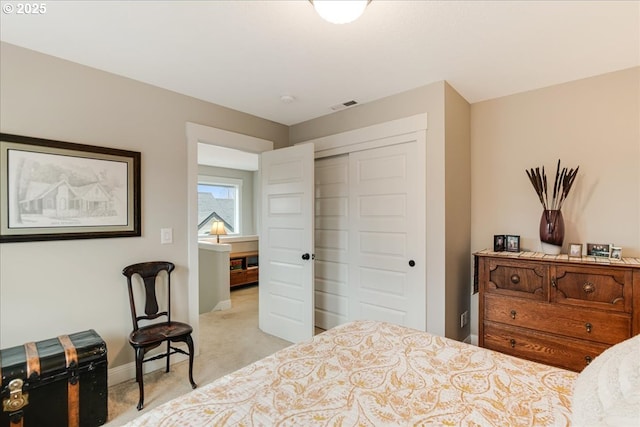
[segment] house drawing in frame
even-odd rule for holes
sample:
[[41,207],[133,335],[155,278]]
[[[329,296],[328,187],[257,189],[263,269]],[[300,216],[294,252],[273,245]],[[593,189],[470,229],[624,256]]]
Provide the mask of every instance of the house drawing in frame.
[[140,153],[129,151],[2,134],[0,157],[6,176],[0,190],[0,206],[3,218],[0,228],[0,242],[59,239],[140,236],[140,166]]

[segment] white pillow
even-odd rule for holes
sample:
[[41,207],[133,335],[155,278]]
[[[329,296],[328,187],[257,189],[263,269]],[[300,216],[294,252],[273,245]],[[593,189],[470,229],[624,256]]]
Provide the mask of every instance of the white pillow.
[[640,426],[640,334],[611,347],[593,360],[578,376],[574,385],[572,400],[572,423],[576,426],[603,426],[620,427],[631,426],[636,427]]

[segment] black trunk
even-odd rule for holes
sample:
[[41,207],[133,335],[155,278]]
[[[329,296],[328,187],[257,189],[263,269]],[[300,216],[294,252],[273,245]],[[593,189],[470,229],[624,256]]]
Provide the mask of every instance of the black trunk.
[[0,426],[5,427],[21,425],[25,427],[56,426],[99,426],[105,423],[107,419],[108,394],[107,389],[107,351],[105,342],[93,329],[60,337],[0,350],[0,371],[2,378],[0,393],[3,405],[0,415]]

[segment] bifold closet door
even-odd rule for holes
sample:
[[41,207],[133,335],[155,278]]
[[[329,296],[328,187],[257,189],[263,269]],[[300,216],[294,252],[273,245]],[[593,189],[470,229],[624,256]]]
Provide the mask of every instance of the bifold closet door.
[[423,330],[426,326],[425,216],[426,210],[424,145],[414,141],[395,145],[349,153],[349,294],[349,318],[388,321]]

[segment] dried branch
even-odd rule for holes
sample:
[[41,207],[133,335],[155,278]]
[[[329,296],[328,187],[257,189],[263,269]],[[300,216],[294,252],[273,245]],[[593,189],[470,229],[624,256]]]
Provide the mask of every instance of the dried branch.
[[555,179],[553,185],[553,190],[551,202],[549,205],[548,190],[548,185],[544,165],[541,172],[539,167],[525,171],[542,205],[544,210],[560,210],[572,187],[578,172],[579,166],[574,170],[573,168],[569,170],[565,167],[561,169],[561,162],[558,160]]

